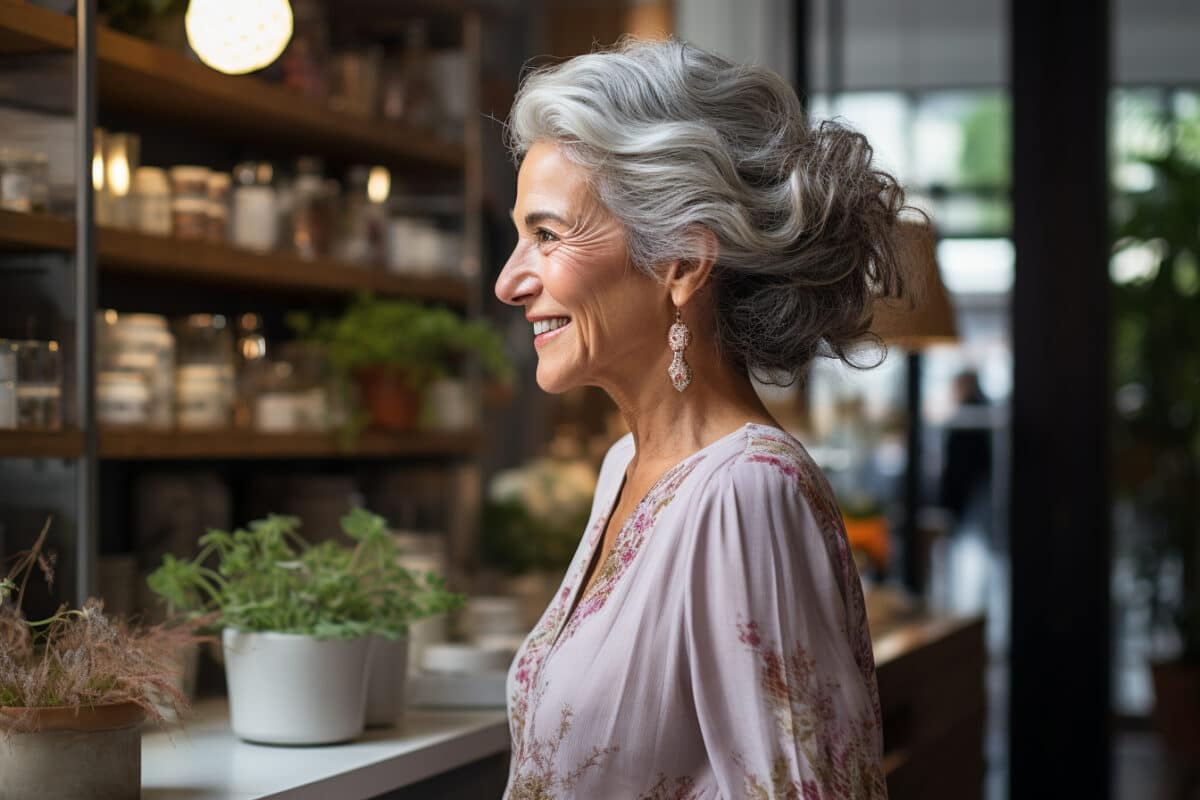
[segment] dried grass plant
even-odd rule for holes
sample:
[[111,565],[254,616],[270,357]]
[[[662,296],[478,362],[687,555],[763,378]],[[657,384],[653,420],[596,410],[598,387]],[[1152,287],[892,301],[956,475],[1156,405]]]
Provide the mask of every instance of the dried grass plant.
[[49,707],[82,709],[96,706],[129,702],[138,705],[150,719],[163,723],[163,708],[180,713],[187,708],[187,700],[176,684],[182,668],[178,658],[188,645],[202,640],[196,634],[197,622],[179,622],[153,626],[136,625],[105,615],[102,601],[91,597],[79,609],[63,605],[49,618],[29,621],[21,610],[27,581],[36,568],[50,585],[53,581],[53,557],[42,552],[51,523],[49,518],[32,548],[16,555],[7,576],[0,579],[0,710],[0,735],[36,729],[38,709]]

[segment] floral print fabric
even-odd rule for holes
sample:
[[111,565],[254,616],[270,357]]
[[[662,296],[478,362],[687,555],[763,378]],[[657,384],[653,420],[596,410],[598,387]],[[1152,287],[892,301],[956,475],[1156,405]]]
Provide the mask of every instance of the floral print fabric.
[[558,594],[520,650],[507,676],[512,759],[505,797],[509,800],[556,800],[560,798],[644,798],[648,800],[697,800],[715,798],[877,799],[887,797],[881,766],[881,729],[872,655],[860,586],[833,496],[821,473],[794,438],[778,429],[751,423],[698,452],[668,471],[641,501],[620,531],[588,594],[575,601],[634,453],[630,435],[612,446],[601,470],[590,523]]

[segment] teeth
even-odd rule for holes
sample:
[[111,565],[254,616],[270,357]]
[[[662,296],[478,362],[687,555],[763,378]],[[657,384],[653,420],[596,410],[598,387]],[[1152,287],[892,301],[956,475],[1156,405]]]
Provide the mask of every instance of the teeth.
[[565,325],[569,322],[569,318],[556,318],[534,321],[533,326],[534,334],[537,335],[559,328]]

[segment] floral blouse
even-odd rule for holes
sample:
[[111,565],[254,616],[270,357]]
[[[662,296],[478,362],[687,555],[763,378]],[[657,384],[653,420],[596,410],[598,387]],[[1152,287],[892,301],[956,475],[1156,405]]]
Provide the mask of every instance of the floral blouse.
[[722,798],[870,799],[887,797],[881,765],[882,735],[873,659],[860,584],[831,489],[798,441],[778,428],[749,423],[672,467],[644,497],[619,533],[590,590],[567,618],[617,498],[635,446],[629,434],[612,446],[601,469],[590,522],[558,593],[516,656],[507,679],[512,758],[505,800],[573,798],[671,800]]

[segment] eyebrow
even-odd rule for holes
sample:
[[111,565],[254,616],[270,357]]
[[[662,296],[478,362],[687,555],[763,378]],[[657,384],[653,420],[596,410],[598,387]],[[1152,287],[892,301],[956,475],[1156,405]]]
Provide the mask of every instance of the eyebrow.
[[[552,221],[568,228],[569,224],[562,216],[550,211],[533,211],[526,215],[524,221],[526,227],[530,228],[544,221]],[[516,223],[515,210],[510,210],[510,214],[513,218],[514,226]]]

